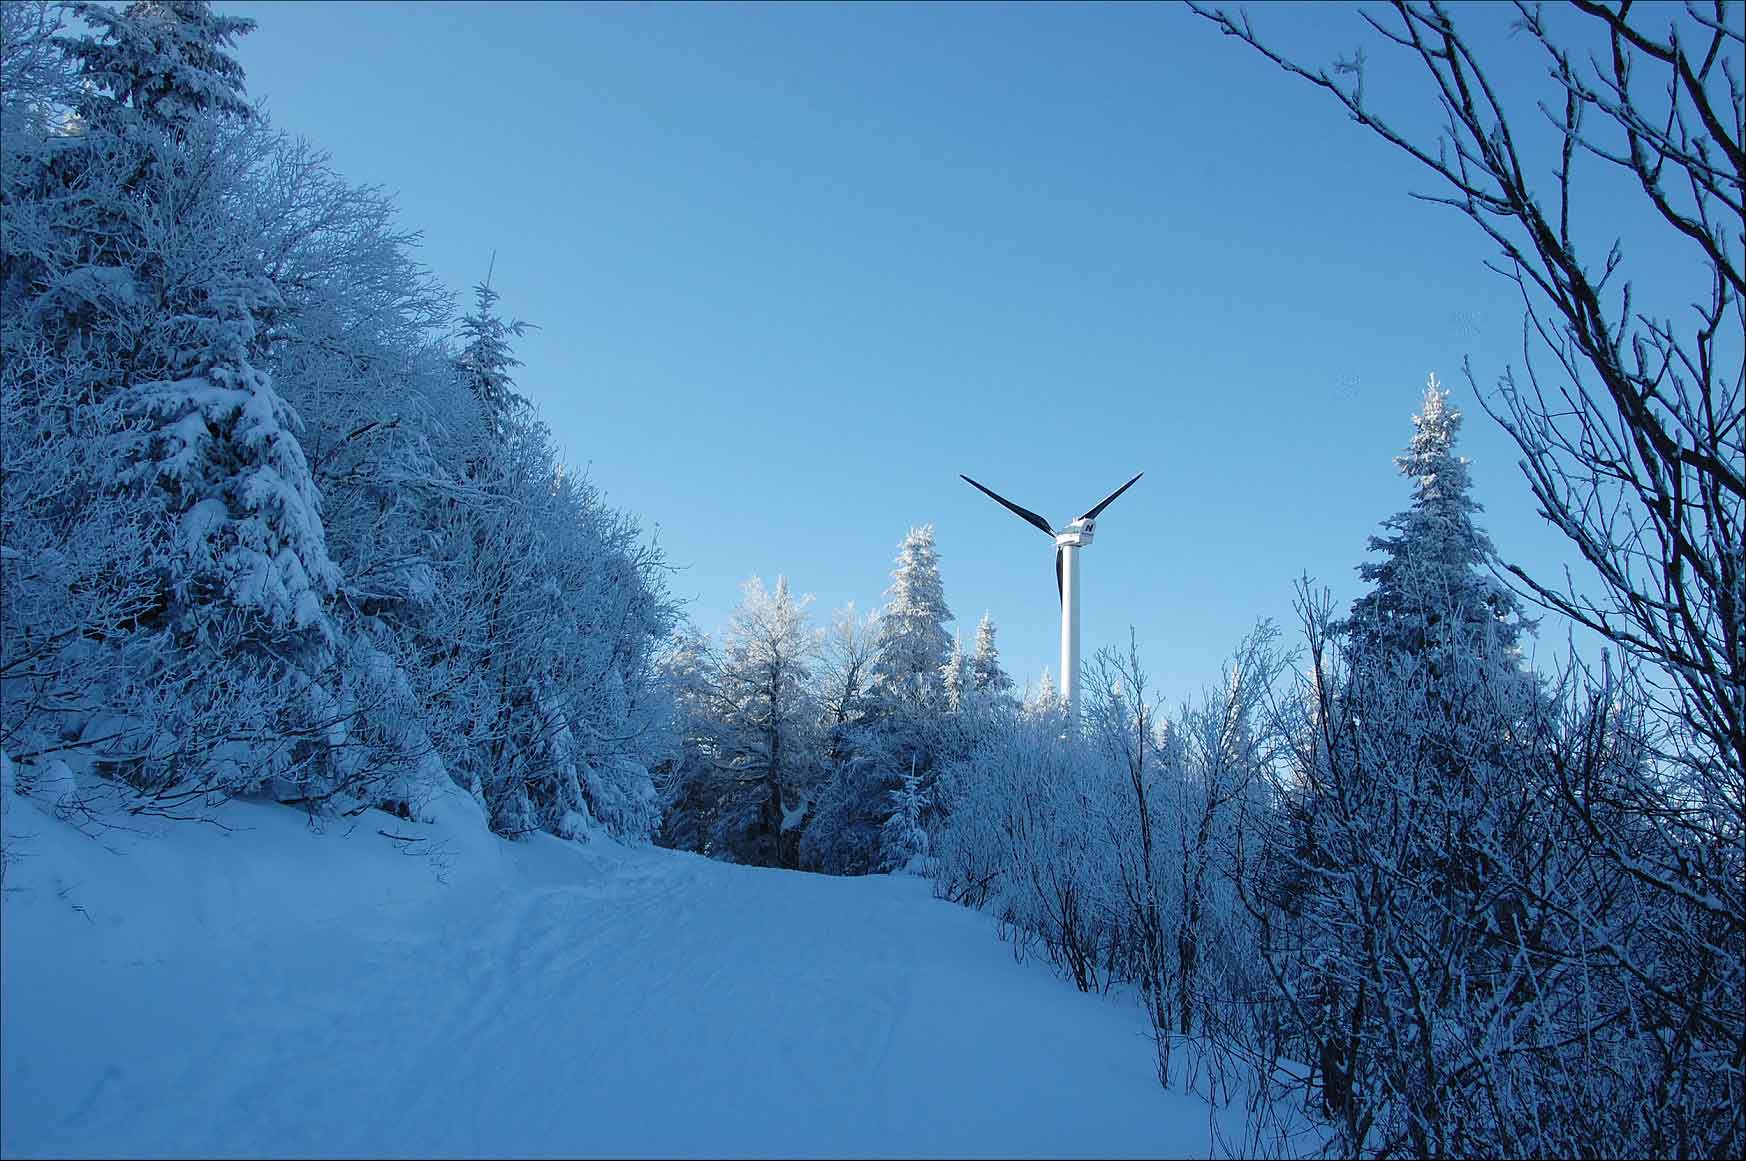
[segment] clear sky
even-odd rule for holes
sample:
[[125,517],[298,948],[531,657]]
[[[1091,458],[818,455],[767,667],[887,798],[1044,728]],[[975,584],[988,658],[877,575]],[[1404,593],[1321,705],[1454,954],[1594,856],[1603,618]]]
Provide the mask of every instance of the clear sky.
[[[956,478],[961,471],[1061,523],[1140,469],[1146,477],[1107,512],[1084,562],[1086,652],[1136,631],[1155,678],[1173,701],[1214,680],[1222,657],[1259,616],[1290,622],[1291,581],[1305,571],[1350,599],[1367,537],[1410,497],[1394,466],[1429,371],[1454,389],[1485,522],[1504,556],[1544,570],[1567,559],[1562,542],[1536,514],[1510,444],[1479,409],[1459,369],[1468,354],[1484,388],[1521,352],[1520,307],[1464,217],[1408,198],[1432,183],[1316,93],[1177,6],[220,3],[260,22],[238,54],[277,126],[311,137],[349,178],[395,190],[406,224],[424,231],[424,260],[457,291],[482,278],[493,255],[504,311],[539,325],[520,343],[522,389],[536,400],[572,462],[658,534],[680,572],[672,581],[700,628],[719,629],[749,575],[785,573],[822,615],[845,601],[878,605],[898,542],[911,524],[935,523],[946,591],[967,645],[985,608],[995,615],[1007,664],[1022,684],[1057,664],[1058,619],[1049,543]],[[1365,33],[1353,9],[1256,6],[1257,25],[1309,62],[1328,63]],[[1476,12],[1508,93],[1535,79],[1540,63],[1495,10]],[[1373,49],[1375,101],[1391,100],[1389,61]],[[1548,620],[1542,651],[1563,640]]]

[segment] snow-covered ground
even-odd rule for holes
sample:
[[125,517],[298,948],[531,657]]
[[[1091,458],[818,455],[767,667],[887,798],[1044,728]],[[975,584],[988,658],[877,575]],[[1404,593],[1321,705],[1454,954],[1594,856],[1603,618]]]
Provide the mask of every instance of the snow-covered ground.
[[0,1154],[27,1155],[464,1155],[1207,1156],[1208,1104],[1156,1085],[1143,1015],[1130,1001],[1080,994],[1038,962],[1017,963],[988,918],[934,899],[923,881],[900,877],[845,879],[731,866],[671,852],[548,839],[503,844],[459,816],[427,826],[373,813],[318,833],[291,808],[231,803],[212,825],[152,821],[88,838],[24,798],[10,801],[0,952]]

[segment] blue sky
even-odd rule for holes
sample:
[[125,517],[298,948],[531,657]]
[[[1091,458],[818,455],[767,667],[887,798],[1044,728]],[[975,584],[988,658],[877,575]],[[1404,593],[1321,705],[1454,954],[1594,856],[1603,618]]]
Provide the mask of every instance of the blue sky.
[[[1482,388],[1520,354],[1520,307],[1463,217],[1407,197],[1432,184],[1319,95],[1176,6],[420,4],[219,4],[260,21],[238,54],[277,126],[312,138],[350,179],[396,191],[405,223],[424,232],[424,260],[457,291],[482,278],[492,257],[504,311],[539,325],[521,342],[522,380],[576,466],[654,530],[680,571],[672,582],[700,628],[720,628],[748,575],[784,573],[825,612],[847,601],[877,606],[898,541],[912,524],[935,523],[949,603],[968,642],[984,609],[994,612],[1007,665],[1023,683],[1056,664],[1058,623],[1049,543],[958,480],[961,471],[1061,522],[1140,469],[1146,478],[1107,512],[1085,562],[1087,652],[1136,630],[1155,679],[1172,701],[1214,680],[1222,657],[1259,616],[1289,621],[1292,580],[1305,571],[1350,599],[1367,537],[1410,496],[1393,465],[1429,371],[1454,388],[1485,522],[1504,556],[1545,571],[1567,559],[1562,542],[1536,514],[1509,443],[1477,406],[1459,368],[1469,354]],[[1353,9],[1264,6],[1256,23],[1297,56],[1328,63],[1365,33]],[[1525,92],[1538,64],[1494,10],[1475,12],[1507,93]],[[1378,104],[1405,90],[1378,49],[1372,89]],[[1587,220],[1610,224],[1616,207],[1601,198]],[[1546,622],[1541,650],[1561,645],[1563,631]]]

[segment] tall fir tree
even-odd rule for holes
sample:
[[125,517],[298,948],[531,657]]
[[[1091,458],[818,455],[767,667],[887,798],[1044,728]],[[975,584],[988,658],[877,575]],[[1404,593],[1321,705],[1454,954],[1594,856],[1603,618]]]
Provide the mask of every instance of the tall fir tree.
[[165,3],[135,3],[120,11],[92,3],[74,7],[95,33],[62,40],[88,87],[79,107],[87,140],[113,134],[154,160],[152,180],[132,186],[133,201],[155,202],[159,213],[173,213],[181,231],[151,238],[151,219],[140,222],[149,243],[129,271],[133,296],[155,307],[142,358],[134,360],[122,408],[135,420],[118,477],[126,484],[159,491],[175,526],[159,563],[167,622],[183,643],[206,639],[220,623],[235,631],[234,609],[245,613],[241,636],[280,658],[325,649],[333,637],[325,606],[339,577],[328,557],[316,486],[295,432],[299,422],[260,365],[259,321],[277,297],[256,260],[230,237],[229,202],[247,174],[227,171],[227,127],[252,119],[243,95],[243,70],[229,53],[236,38],[254,29],[254,21],[215,14],[204,0],[176,0]]
[[886,606],[880,617],[872,665],[872,680],[862,713],[850,728],[840,732],[839,757],[799,845],[802,865],[828,872],[857,874],[890,867],[896,854],[882,851],[883,829],[891,814],[890,793],[912,769],[931,793],[943,735],[942,722],[950,713],[950,685],[963,687],[964,665],[952,665],[953,639],[943,626],[952,616],[945,602],[932,524],[911,529],[900,545]]
[[[1294,977],[1289,986],[1313,1000],[1302,1009],[1320,1053],[1325,1109],[1356,1125],[1363,1102],[1401,1084],[1414,1105],[1436,1106],[1423,1079],[1448,1066],[1445,1049],[1479,1021],[1518,1019],[1525,993],[1498,986],[1524,963],[1530,907],[1523,891],[1559,845],[1544,828],[1540,766],[1539,688],[1519,655],[1525,623],[1515,596],[1488,571],[1496,551],[1476,522],[1468,462],[1454,451],[1462,419],[1432,375],[1408,447],[1395,463],[1414,483],[1412,507],[1384,521],[1385,534],[1369,540],[1382,559],[1359,566],[1371,587],[1336,624],[1326,598],[1299,591],[1311,659],[1305,714],[1293,732],[1295,776],[1271,840],[1280,855],[1276,902],[1290,941],[1261,948],[1271,970]],[[1407,1039],[1425,1046],[1422,1058],[1405,1068],[1397,1046]]]
[[951,652],[941,670],[942,686],[945,697],[945,708],[948,713],[955,714],[962,712],[966,707],[968,697],[975,691],[974,677],[969,658],[964,654],[960,639],[955,635],[952,641]]
[[1037,686],[1033,691],[1029,691],[1022,701],[1022,709],[1026,716],[1034,718],[1051,718],[1061,716],[1064,712],[1064,704],[1058,692],[1051,672],[1045,668],[1041,675]]
[[945,601],[932,523],[911,529],[900,545],[891,585],[886,592],[888,603],[882,613],[874,672],[875,683],[883,690],[900,697],[929,696],[942,692],[942,671],[951,649],[951,639],[944,626],[953,617]]
[[1483,651],[1498,667],[1516,667],[1521,633],[1526,628],[1516,596],[1487,571],[1497,553],[1489,537],[1473,521],[1483,507],[1472,498],[1469,461],[1454,451],[1463,418],[1432,374],[1428,379],[1420,412],[1413,417],[1415,432],[1405,452],[1395,459],[1400,471],[1414,481],[1412,507],[1383,521],[1386,535],[1370,538],[1369,548],[1385,558],[1359,565],[1360,575],[1373,587],[1353,604],[1346,626],[1357,656],[1375,658],[1399,655],[1416,658],[1440,648],[1460,644]]
[[503,438],[515,410],[526,405],[527,401],[514,387],[513,370],[523,364],[513,353],[511,340],[522,336],[532,325],[520,320],[505,320],[495,311],[499,295],[490,285],[491,277],[488,271],[487,279],[474,287],[475,311],[461,320],[462,349],[458,361],[463,379],[479,404],[488,433],[495,439]]
[[1014,682],[1001,665],[996,640],[996,627],[989,612],[985,611],[977,627],[972,664],[975,689],[979,692],[997,696],[1005,694],[1014,687]]

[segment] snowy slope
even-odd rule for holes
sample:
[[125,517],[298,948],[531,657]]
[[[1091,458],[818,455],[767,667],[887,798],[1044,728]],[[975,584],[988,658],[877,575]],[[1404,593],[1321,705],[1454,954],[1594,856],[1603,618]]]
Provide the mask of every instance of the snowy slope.
[[671,852],[558,842],[498,843],[465,818],[423,826],[376,813],[318,834],[293,809],[232,803],[216,825],[152,823],[90,839],[23,799],[13,799],[6,824],[12,852],[0,927],[0,1153],[80,1155],[1207,1155],[1208,1106],[1155,1084],[1142,1014],[1127,1001],[1079,994],[1038,963],[1017,963],[987,918],[933,899],[921,880],[887,877],[842,879],[730,866]]

